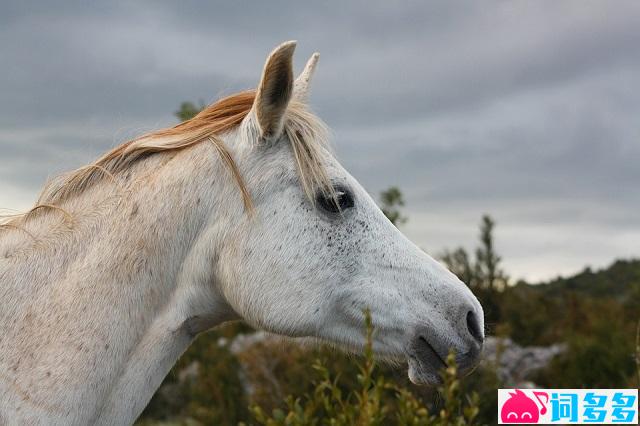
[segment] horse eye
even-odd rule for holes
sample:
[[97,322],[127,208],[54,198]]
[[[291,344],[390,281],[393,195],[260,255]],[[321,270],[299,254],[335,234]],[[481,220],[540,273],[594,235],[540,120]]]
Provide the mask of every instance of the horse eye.
[[339,213],[350,208],[354,207],[354,201],[352,193],[348,189],[341,187],[334,188],[335,198],[330,195],[323,192],[322,191],[317,194],[316,199],[317,204],[324,210],[330,213]]

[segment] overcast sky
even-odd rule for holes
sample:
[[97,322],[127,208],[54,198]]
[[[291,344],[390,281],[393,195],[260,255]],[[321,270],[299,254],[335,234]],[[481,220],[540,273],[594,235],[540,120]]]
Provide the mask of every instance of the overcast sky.
[[105,150],[145,131],[177,122],[172,114],[183,100],[212,102],[221,95],[256,86],[265,57],[274,46],[288,39],[297,39],[296,65],[299,70],[313,51],[322,53],[311,100],[314,109],[334,130],[334,145],[343,164],[373,195],[393,184],[405,192],[409,221],[402,229],[414,241],[434,255],[446,247],[474,247],[480,215],[487,212],[497,220],[497,246],[510,276],[535,280],[573,273],[588,265],[602,267],[619,257],[640,257],[640,1],[520,1],[306,2],[214,2],[178,1],[40,2],[3,0],[0,9],[0,208],[27,209],[48,176],[86,164]]

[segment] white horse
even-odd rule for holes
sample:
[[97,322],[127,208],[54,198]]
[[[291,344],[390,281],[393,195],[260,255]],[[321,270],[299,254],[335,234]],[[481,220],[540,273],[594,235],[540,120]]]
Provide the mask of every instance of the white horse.
[[453,347],[463,368],[473,365],[480,352],[484,335],[483,309],[467,287],[439,263],[406,239],[385,217],[359,183],[342,168],[327,147],[324,125],[305,107],[309,81],[319,56],[314,54],[295,83],[292,70],[293,41],[278,46],[267,59],[258,89],[219,100],[188,122],[135,139],[111,151],[92,164],[54,180],[45,187],[36,206],[29,213],[2,223],[0,230],[0,424],[59,425],[126,424],[134,422],[171,367],[199,333],[226,321],[241,319],[254,327],[291,337],[312,337],[351,350],[361,350],[364,343],[363,309],[370,309],[375,327],[374,350],[382,358],[407,362],[409,378],[416,383],[435,383],[447,352]]

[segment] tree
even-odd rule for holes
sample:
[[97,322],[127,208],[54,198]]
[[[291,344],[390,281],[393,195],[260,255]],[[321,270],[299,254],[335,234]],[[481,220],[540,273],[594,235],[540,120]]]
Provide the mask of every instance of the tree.
[[484,214],[480,226],[479,246],[475,249],[475,258],[473,263],[468,253],[462,246],[452,251],[446,250],[440,255],[441,260],[446,264],[448,268],[470,287],[474,289],[484,289],[489,291],[500,290],[506,286],[508,278],[502,269],[500,265],[502,258],[495,252],[493,232],[496,224],[490,216]]
[[398,187],[393,186],[381,192],[380,196],[381,204],[381,210],[390,221],[396,226],[398,226],[407,222],[408,218],[400,213],[400,208],[405,205],[402,193]]
[[485,322],[490,323],[497,323],[500,319],[501,305],[500,301],[504,296],[500,290],[504,290],[507,286],[508,278],[501,267],[501,257],[496,253],[493,234],[496,222],[489,216],[484,214],[480,226],[479,245],[475,251],[475,256],[473,263],[469,254],[464,248],[460,247],[452,251],[445,250],[439,257],[446,266],[466,284],[482,302],[485,313]]
[[182,102],[179,109],[173,114],[182,122],[186,121],[194,117],[206,107],[203,101],[200,101],[198,105],[188,101],[186,102]]
[[480,227],[480,245],[476,250],[475,277],[478,284],[491,291],[503,289],[506,284],[507,278],[500,266],[501,258],[495,251],[494,247],[493,232],[495,223],[490,216],[484,214]]
[[474,266],[472,264],[470,257],[465,249],[460,247],[452,251],[446,251],[440,256],[442,260],[451,272],[453,272],[457,277],[471,288],[476,287],[476,278]]

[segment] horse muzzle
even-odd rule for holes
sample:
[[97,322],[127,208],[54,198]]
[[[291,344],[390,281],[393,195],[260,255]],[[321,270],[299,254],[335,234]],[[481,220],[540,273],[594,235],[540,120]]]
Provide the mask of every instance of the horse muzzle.
[[[438,332],[432,327],[417,327],[412,335],[407,349],[408,371],[409,378],[414,384],[429,385],[442,384],[441,371],[447,367],[447,358],[450,352],[455,353],[455,362],[459,374],[463,374],[471,370],[479,362],[484,336],[478,329],[477,322],[473,319],[473,315],[470,310],[466,320],[466,326],[461,339],[452,339]],[[454,345],[453,340],[460,341]]]

